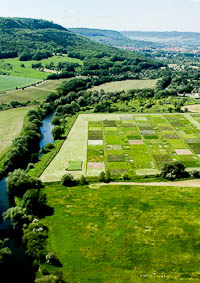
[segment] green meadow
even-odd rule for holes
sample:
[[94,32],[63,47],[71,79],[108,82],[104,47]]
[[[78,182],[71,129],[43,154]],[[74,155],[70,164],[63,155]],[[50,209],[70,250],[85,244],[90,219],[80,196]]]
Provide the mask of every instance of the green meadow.
[[[199,244],[200,222],[199,188],[162,187],[126,186],[104,186],[98,189],[93,189],[86,186],[82,187],[67,188],[60,185],[53,184],[45,186],[44,191],[47,195],[48,203],[54,210],[54,214],[42,220],[49,227],[49,236],[45,246],[48,252],[54,251],[62,264],[62,269],[66,282],[110,282],[142,282],[189,282],[199,282],[199,274],[200,248]],[[52,266],[45,264],[41,269],[52,271]]]
[[92,90],[98,90],[96,91],[104,90],[105,92],[109,92],[124,91],[122,90],[127,91],[133,89],[140,89],[149,88],[153,88],[155,87],[158,80],[156,79],[154,80],[128,80],[112,82],[103,84],[99,86],[93,87]]
[[27,114],[29,110],[33,108],[34,107],[23,107],[19,108],[2,111],[0,111],[0,162],[2,159],[6,154],[14,138],[18,137],[22,129],[25,115]]
[[[23,90],[22,89],[6,91],[0,93],[0,103],[9,103],[13,101],[17,101],[21,102],[28,101],[44,101],[50,93],[56,91],[57,88],[65,81],[71,80],[69,79],[61,79],[59,80],[48,80],[39,84],[35,86],[28,87]],[[17,81],[21,79],[20,77],[17,77]]]
[[22,77],[14,76],[10,76],[0,75],[0,91],[4,91],[17,88],[22,88],[28,85],[34,84],[39,82],[40,80],[41,79],[31,78]]

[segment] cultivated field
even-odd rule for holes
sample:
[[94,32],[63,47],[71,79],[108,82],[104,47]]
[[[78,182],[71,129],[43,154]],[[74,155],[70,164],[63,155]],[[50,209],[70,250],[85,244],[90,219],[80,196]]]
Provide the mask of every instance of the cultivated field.
[[0,91],[3,91],[11,89],[15,89],[16,87],[21,88],[32,84],[37,83],[41,80],[39,79],[28,78],[13,76],[8,76],[0,75]]
[[126,80],[122,81],[119,81],[107,83],[103,84],[99,86],[93,87],[92,90],[99,90],[97,91],[104,90],[105,92],[109,92],[124,91],[122,90],[127,91],[133,89],[139,89],[150,88],[154,88],[158,80]]
[[23,126],[24,118],[27,113],[32,107],[22,107],[24,108],[19,108],[2,111],[0,113],[0,160],[3,158],[7,150],[11,144],[14,138],[18,137],[21,131]]
[[[157,282],[199,282],[199,263],[200,259],[199,246],[200,223],[199,188],[164,187],[126,186],[104,186],[99,189],[91,189],[87,187],[66,188],[56,184],[45,187],[44,191],[47,195],[48,203],[54,210],[54,214],[42,220],[49,227],[49,236],[47,242],[47,250],[55,252],[62,264],[61,268],[64,274],[64,279],[68,282],[107,282],[111,283],[120,282],[130,282],[134,283]],[[48,265],[43,266],[48,270]],[[51,271],[53,266],[49,266]]]
[[[42,181],[59,181],[63,175],[69,172],[78,178],[81,174],[88,176],[98,176],[102,171],[109,170],[112,176],[118,177],[127,174],[131,177],[158,174],[165,163],[172,161],[181,161],[189,170],[196,169],[200,170],[200,115],[196,114],[192,116],[188,114],[100,114],[80,114],[72,129],[58,154],[43,173],[41,177]],[[82,162],[82,168],[78,171],[69,171],[69,162],[76,161]]]
[[28,101],[41,101],[45,100],[48,95],[52,92],[56,90],[64,81],[67,81],[71,79],[61,79],[59,80],[49,80],[36,85],[36,87],[30,87],[26,88],[23,90],[13,90],[0,93],[0,103],[9,103],[13,101],[17,101],[21,102]]

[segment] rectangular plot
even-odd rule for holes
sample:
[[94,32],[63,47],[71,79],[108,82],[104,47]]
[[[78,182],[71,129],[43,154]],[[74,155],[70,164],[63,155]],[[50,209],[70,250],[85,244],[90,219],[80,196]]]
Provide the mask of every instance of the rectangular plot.
[[105,120],[103,121],[104,127],[116,127],[117,125],[115,120]]
[[105,166],[104,162],[88,162],[87,167],[88,169],[92,169],[105,170]]
[[125,162],[125,156],[123,155],[108,155],[107,159],[109,163],[110,162]]
[[93,145],[94,146],[99,145],[103,145],[103,140],[88,140],[88,145]]
[[144,144],[144,141],[142,140],[131,140],[127,141],[130,142],[128,143],[133,145],[136,144],[134,145]]
[[175,149],[176,154],[179,155],[193,155],[193,154],[190,149]]
[[82,163],[84,162],[80,161],[69,161],[69,165],[67,170],[70,171],[81,171],[82,169]]

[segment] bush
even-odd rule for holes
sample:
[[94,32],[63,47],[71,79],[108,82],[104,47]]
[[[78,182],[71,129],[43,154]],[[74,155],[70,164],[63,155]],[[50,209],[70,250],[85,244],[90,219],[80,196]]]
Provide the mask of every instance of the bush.
[[125,173],[122,175],[122,179],[125,180],[129,180],[130,179],[127,173]]
[[64,186],[69,186],[67,187],[75,186],[77,184],[76,179],[75,181],[73,176],[74,175],[72,175],[68,173],[68,174],[63,175],[61,179],[61,184]]
[[87,183],[86,179],[84,175],[82,175],[79,180],[79,184],[82,185],[88,184]]
[[167,163],[163,166],[161,176],[169,180],[173,180],[185,177],[188,177],[189,174],[185,171],[185,165],[180,162],[170,162],[172,163]]
[[102,171],[99,175],[99,181],[104,182],[106,181],[106,176],[104,171]]
[[111,175],[109,170],[107,170],[105,174],[105,182],[108,183],[111,181]]
[[51,252],[46,255],[46,259],[47,263],[58,267],[62,265],[61,264],[59,260],[54,252]]
[[196,170],[192,170],[190,174],[191,174],[192,177],[196,178],[200,178],[200,172]]

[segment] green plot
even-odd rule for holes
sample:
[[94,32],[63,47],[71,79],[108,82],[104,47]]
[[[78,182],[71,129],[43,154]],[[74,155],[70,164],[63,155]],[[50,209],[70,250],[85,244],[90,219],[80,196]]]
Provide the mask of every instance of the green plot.
[[67,170],[70,171],[81,171],[82,169],[82,161],[69,161],[69,166]]
[[0,75],[0,91],[4,91],[17,88],[20,88],[33,84],[37,83],[42,80],[39,79],[29,78],[13,76],[8,76]]

